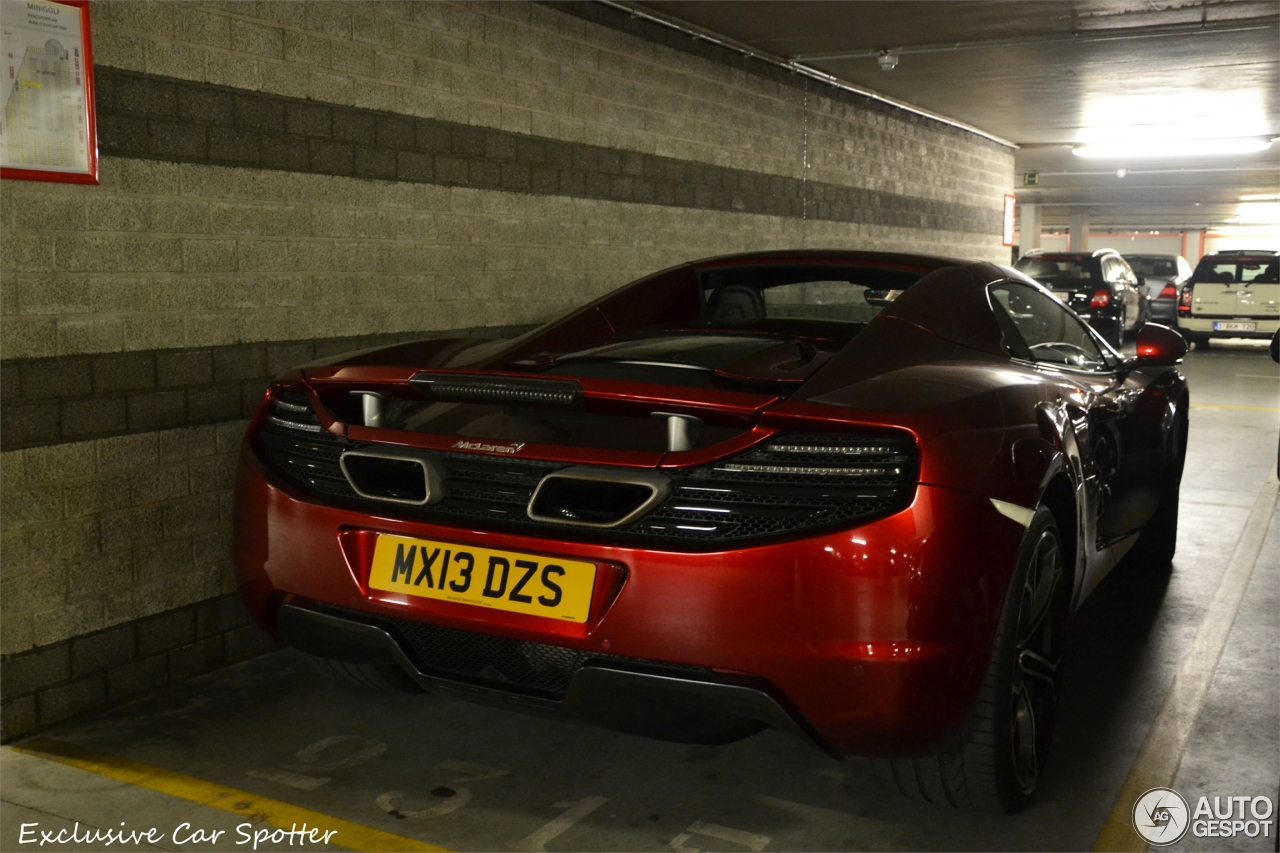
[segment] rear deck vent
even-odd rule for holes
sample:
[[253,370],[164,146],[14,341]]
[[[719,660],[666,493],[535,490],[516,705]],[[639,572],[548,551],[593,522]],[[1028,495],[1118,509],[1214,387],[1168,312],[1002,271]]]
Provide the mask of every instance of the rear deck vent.
[[528,405],[579,406],[583,399],[583,391],[579,383],[568,380],[529,379],[481,376],[466,376],[419,373],[410,379],[410,384],[425,396],[438,401],[506,405]]

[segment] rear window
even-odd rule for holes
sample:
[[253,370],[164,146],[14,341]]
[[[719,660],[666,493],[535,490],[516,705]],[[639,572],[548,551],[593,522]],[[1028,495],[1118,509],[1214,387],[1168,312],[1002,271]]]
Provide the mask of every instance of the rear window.
[[1235,259],[1228,261],[1204,259],[1197,267],[1194,277],[1196,282],[1207,283],[1280,283],[1280,268],[1276,260],[1260,259]]
[[1123,256],[1134,272],[1147,278],[1169,278],[1176,277],[1179,273],[1176,258],[1149,257],[1139,256]]
[[1044,284],[1071,287],[1093,281],[1093,259],[1059,259],[1040,257],[1023,257],[1016,263],[1015,269]]
[[846,281],[816,281],[781,285],[762,290],[766,317],[867,323],[884,307],[901,293],[900,289],[874,289],[858,283]]
[[841,340],[850,338],[927,271],[897,267],[814,264],[767,264],[705,269],[700,272],[704,325],[712,328],[745,330]]

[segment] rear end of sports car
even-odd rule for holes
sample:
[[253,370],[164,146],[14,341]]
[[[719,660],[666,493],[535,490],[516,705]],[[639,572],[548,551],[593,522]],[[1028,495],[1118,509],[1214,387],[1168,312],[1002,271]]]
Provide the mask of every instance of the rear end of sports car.
[[[1023,529],[981,494],[931,483],[929,447],[910,421],[790,398],[783,385],[759,379],[790,358],[822,361],[804,346],[721,336],[714,343],[742,364],[772,359],[772,367],[728,385],[641,381],[687,369],[634,357],[609,361],[597,351],[573,369],[521,371],[338,364],[294,372],[271,386],[244,440],[235,490],[235,559],[242,596],[256,619],[280,638],[357,681],[391,683],[682,742],[723,744],[767,727],[792,731],[832,755],[928,755],[954,738],[978,691]],[[643,345],[669,353],[689,347],[669,336]],[[630,372],[623,380],[604,369],[622,364]]]

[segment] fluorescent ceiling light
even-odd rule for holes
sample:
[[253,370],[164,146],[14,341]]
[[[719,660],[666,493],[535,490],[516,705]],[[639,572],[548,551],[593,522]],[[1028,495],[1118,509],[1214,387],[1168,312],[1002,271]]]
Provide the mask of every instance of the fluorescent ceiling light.
[[1153,157],[1173,157],[1253,153],[1265,150],[1271,146],[1271,139],[1255,137],[1240,137],[1236,138],[1158,140],[1092,143],[1073,148],[1073,155],[1087,158],[1118,159]]
[[1240,202],[1255,202],[1280,201],[1280,193],[1264,193],[1262,194],[1247,194],[1240,197]]
[[1234,221],[1241,224],[1268,224],[1273,225],[1280,224],[1280,202],[1254,202],[1239,205],[1237,209],[1237,215]]

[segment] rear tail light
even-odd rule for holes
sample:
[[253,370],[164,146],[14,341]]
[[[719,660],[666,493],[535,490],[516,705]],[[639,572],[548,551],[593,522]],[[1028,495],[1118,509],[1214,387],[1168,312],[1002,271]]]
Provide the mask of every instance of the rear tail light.
[[291,390],[282,390],[274,393],[271,398],[268,409],[263,418],[268,423],[287,430],[308,433],[320,433],[324,431],[310,404],[310,400],[304,392]]
[[1178,315],[1185,316],[1191,314],[1193,295],[1193,287],[1190,283],[1183,286],[1179,300],[1178,311]]
[[1111,303],[1111,294],[1109,290],[1103,289],[1099,289],[1094,292],[1089,304],[1090,309],[1097,309],[1104,308]]
[[1164,286],[1157,299],[1174,299],[1178,298],[1178,294],[1177,290],[1173,284],[1169,283]]

